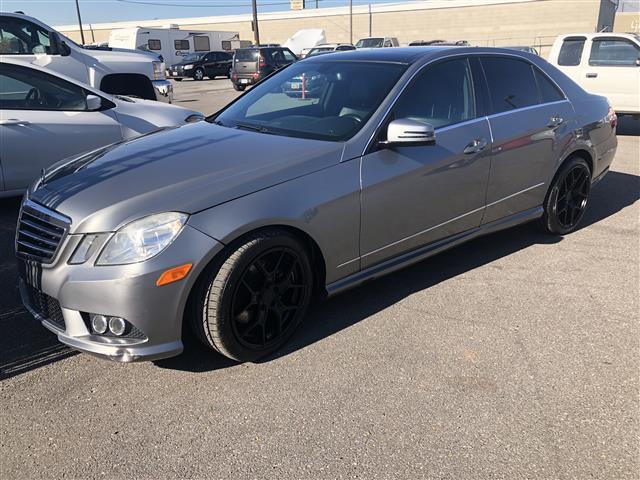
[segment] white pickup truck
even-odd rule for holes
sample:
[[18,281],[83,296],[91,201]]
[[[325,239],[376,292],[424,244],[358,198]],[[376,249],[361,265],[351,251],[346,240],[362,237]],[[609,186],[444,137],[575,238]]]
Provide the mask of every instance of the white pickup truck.
[[587,34],[571,34],[559,36],[554,43],[548,61],[570,77],[584,89],[591,93],[606,96],[618,115],[629,115],[640,116],[640,37],[634,34],[612,33],[589,33]]
[[165,77],[165,64],[156,54],[134,50],[114,49],[98,49],[83,47],[36,19],[22,14],[0,12],[0,59],[5,57],[33,64],[62,74],[111,94],[129,95],[149,100],[158,100],[171,103],[173,96],[172,84]]

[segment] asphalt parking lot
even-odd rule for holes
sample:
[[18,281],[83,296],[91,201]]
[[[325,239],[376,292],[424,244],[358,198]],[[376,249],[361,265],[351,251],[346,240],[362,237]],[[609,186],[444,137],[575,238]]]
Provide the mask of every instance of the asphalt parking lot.
[[[365,478],[501,478],[608,479],[637,478],[639,465],[640,405],[640,121],[623,118],[619,131],[619,150],[612,170],[593,192],[582,229],[564,238],[546,237],[531,224],[488,236],[316,305],[306,323],[285,348],[260,363],[238,365],[211,353],[188,336],[184,355],[152,363],[119,365],[68,350],[24,311],[18,299],[12,243],[19,200],[0,201],[0,478]],[[211,114],[237,95],[227,79],[176,84],[176,103]]]

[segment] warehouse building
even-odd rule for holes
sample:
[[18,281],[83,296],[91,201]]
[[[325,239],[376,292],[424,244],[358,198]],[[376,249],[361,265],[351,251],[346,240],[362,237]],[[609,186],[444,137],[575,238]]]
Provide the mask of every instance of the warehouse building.
[[[353,5],[353,31],[350,30],[349,7],[295,10],[259,14],[260,38],[263,43],[282,43],[300,29],[323,28],[329,42],[355,42],[360,38],[370,36],[386,36],[397,37],[402,45],[417,40],[443,39],[448,40],[466,40],[474,45],[484,46],[524,45],[537,47],[544,56],[557,35],[570,32],[592,32],[613,29],[617,0],[427,0],[420,2],[362,5]],[[129,27],[164,27],[176,24],[180,29],[238,31],[241,39],[253,39],[251,14],[190,18],[179,18],[94,24],[84,25],[86,42],[107,42],[111,30]],[[55,27],[78,42],[81,36],[77,24]]]

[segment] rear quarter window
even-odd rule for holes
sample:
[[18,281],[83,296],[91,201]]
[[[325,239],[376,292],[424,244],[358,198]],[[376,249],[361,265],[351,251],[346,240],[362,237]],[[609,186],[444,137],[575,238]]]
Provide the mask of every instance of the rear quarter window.
[[564,100],[564,95],[548,77],[537,68],[534,68],[534,72],[537,85],[539,90],[540,99],[543,103],[547,103]]
[[564,40],[559,53],[558,61],[558,65],[563,66],[579,66],[580,64],[586,38],[582,37],[578,38],[567,38]]

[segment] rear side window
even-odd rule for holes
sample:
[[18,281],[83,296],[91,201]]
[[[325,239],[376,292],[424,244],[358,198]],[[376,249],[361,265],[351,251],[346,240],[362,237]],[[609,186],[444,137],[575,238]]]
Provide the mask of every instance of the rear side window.
[[189,41],[185,39],[186,40],[175,40],[174,42],[174,46],[176,50],[189,50]]
[[149,39],[148,42],[148,46],[149,50],[161,50],[161,41],[157,39]]
[[563,100],[564,96],[554,84],[549,79],[549,78],[538,69],[534,68],[535,79],[538,86],[540,98],[543,103],[548,103]]
[[595,38],[592,43],[592,47],[589,60],[589,65],[596,66],[636,66],[637,59],[640,58],[640,47],[625,39],[621,39]]
[[538,91],[532,66],[526,62],[509,58],[495,57],[484,57],[482,61],[492,103],[492,113],[498,113],[539,104]]
[[394,119],[401,119],[406,118],[432,124],[436,129],[475,118],[475,105],[471,71],[467,59],[456,59],[437,64],[428,68],[403,92],[394,109]]
[[209,37],[205,36],[195,36],[193,37],[194,43],[194,50],[197,51],[209,51],[210,49],[210,44]]
[[580,65],[582,55],[586,38],[582,37],[577,38],[568,38],[564,40],[559,53],[558,61],[558,65],[563,66],[576,66]]

